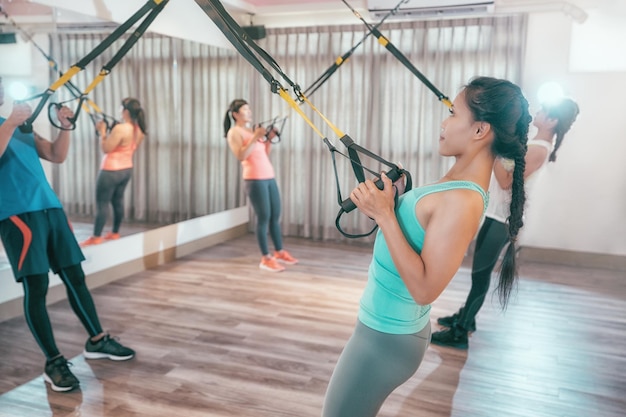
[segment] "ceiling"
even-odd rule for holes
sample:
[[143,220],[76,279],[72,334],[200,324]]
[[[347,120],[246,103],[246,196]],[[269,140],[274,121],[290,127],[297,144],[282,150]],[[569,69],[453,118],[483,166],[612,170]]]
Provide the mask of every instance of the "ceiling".
[[[330,25],[356,23],[356,17],[341,0],[221,0],[224,5],[241,25],[255,24],[272,27]],[[38,23],[71,24],[75,23],[82,25],[98,22],[115,21],[120,22],[125,19],[110,17],[116,14],[129,13],[144,4],[144,0],[0,0],[0,8],[20,24]],[[552,11],[560,11],[570,16],[574,21],[581,23],[585,21],[588,9],[611,6],[611,14],[620,7],[626,19],[626,0],[570,0],[564,1],[542,0],[494,0],[496,12],[509,13],[513,12]],[[193,0],[175,0],[165,11],[164,16],[171,14],[171,25],[178,25],[180,30],[188,30],[189,26],[184,22],[198,18],[197,6]],[[370,21],[378,20],[369,15],[367,10],[368,0],[347,0],[350,5]],[[6,19],[0,16],[0,32],[7,31]],[[107,15],[102,15],[101,10],[111,12]],[[397,0],[388,0],[395,5]],[[422,0],[411,0],[414,4]],[[89,8],[94,12],[83,12]]]
[[[288,21],[288,16],[307,14],[310,21],[316,21],[315,24],[328,24],[325,20],[317,19],[310,13],[318,13],[321,17],[325,13],[349,12],[349,10],[341,0],[222,0],[226,8],[232,11],[255,16],[256,19],[273,21],[278,14]],[[597,7],[601,4],[616,3],[621,2],[626,3],[624,0],[579,0],[557,1],[527,0],[495,0],[495,9],[550,9],[565,9],[569,7],[584,9],[591,7]],[[32,17],[53,15],[55,7],[39,4],[36,0],[0,0],[0,8],[17,20],[25,21]],[[367,6],[368,0],[347,0],[351,6],[362,13],[367,14]],[[104,6],[111,4],[111,0],[92,0],[91,2]],[[86,0],[73,0],[78,3]],[[43,0],[43,4],[49,3]],[[395,4],[395,0],[390,2]]]

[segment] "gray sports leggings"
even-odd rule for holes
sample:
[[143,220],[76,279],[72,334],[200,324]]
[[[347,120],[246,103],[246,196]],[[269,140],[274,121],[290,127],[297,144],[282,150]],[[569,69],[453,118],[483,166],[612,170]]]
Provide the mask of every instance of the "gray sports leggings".
[[267,237],[268,229],[272,240],[275,250],[279,251],[283,249],[282,234],[279,221],[281,212],[281,206],[280,195],[277,183],[275,179],[267,179],[265,180],[245,180],[245,185],[248,196],[257,217],[256,234],[259,247],[263,255],[269,255],[269,249]]
[[376,331],[358,321],[354,332],[343,351],[339,359],[328,386],[322,414],[323,417],[374,417],[393,390],[408,380],[417,370],[429,345],[431,332],[430,322],[420,332],[406,335],[389,334]]
[[96,214],[94,226],[93,236],[100,236],[107,220],[109,209],[109,203],[113,208],[113,218],[112,233],[118,233],[124,214],[124,204],[123,202],[124,192],[132,176],[133,169],[129,168],[124,170],[114,171],[101,170],[98,175],[96,186]]

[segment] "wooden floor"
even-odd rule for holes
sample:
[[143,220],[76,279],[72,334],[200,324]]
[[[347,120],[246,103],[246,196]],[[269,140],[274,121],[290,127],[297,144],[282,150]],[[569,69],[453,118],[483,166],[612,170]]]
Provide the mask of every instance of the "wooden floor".
[[[319,416],[328,380],[339,355],[352,330],[370,256],[370,247],[287,239],[288,247],[302,262],[278,274],[259,270],[256,243],[251,235],[194,254],[176,262],[97,288],[93,293],[104,327],[138,352],[136,359],[128,362],[86,361],[80,353],[87,336],[65,300],[49,308],[59,348],[70,360],[83,388],[76,392],[62,394],[49,391],[41,376],[44,360],[22,317],[0,323],[0,416],[21,417],[179,416],[298,417]],[[505,314],[499,311],[496,300],[488,299],[478,318],[468,352],[431,346],[415,376],[390,396],[379,416],[388,417],[609,417],[626,415],[626,278],[623,272],[524,263],[519,290]],[[432,321],[458,309],[469,287],[468,269],[464,267],[432,308]]]

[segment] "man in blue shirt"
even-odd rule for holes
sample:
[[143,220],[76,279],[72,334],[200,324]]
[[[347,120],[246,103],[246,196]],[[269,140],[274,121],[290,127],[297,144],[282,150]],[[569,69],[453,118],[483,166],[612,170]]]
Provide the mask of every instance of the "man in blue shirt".
[[[63,163],[68,153],[73,113],[68,107],[61,107],[57,114],[60,124],[63,128],[54,142],[44,139],[36,133],[22,133],[19,128],[33,113],[29,105],[15,102],[8,118],[0,117],[0,235],[16,281],[22,283],[24,291],[24,312],[27,323],[34,337],[46,357],[44,377],[54,391],[71,391],[79,386],[79,380],[69,371],[68,362],[59,351],[56,345],[46,306],[46,296],[49,284],[49,270],[58,274],[67,289],[70,305],[89,334],[83,354],[88,359],[107,358],[113,360],[128,360],[135,356],[135,352],[119,343],[102,330],[93,300],[85,282],[85,276],[81,266],[84,257],[58,198],[48,182],[39,158],[55,163]],[[4,105],[4,88],[0,76],[0,106]]]

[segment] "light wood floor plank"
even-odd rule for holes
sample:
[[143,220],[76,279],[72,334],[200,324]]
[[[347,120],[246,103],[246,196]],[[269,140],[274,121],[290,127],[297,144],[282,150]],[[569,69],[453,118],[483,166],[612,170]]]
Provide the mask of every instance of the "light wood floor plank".
[[[288,248],[302,261],[279,275],[259,270],[257,244],[252,234],[199,252],[178,261],[97,288],[93,293],[104,327],[138,352],[137,358],[129,362],[87,361],[80,354],[87,336],[65,300],[49,308],[59,348],[73,363],[72,369],[81,381],[81,391],[63,394],[50,391],[42,380],[43,358],[22,317],[0,323],[0,417],[133,416],[230,417],[319,417],[325,390],[336,361],[352,331],[371,253],[370,245],[325,243],[287,238]],[[626,415],[626,280],[624,271],[596,270],[555,265],[524,263],[517,293],[505,314],[498,308],[497,299],[487,298],[466,352],[432,346],[415,376],[391,395],[381,411],[380,417],[614,417]],[[456,311],[466,295],[470,284],[467,262],[431,310],[434,330],[436,318]]]

